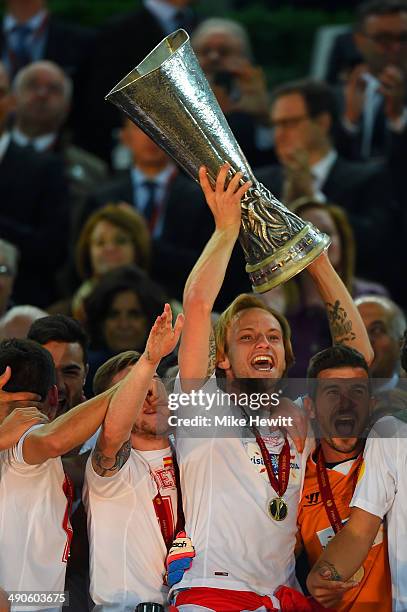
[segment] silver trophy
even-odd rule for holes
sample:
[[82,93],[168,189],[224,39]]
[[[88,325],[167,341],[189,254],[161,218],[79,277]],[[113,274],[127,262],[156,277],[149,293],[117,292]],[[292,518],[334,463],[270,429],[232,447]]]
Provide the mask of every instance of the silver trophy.
[[329,245],[330,239],[311,224],[303,221],[278,201],[265,186],[257,181],[225,118],[191,47],[188,34],[181,29],[168,36],[149,53],[146,58],[114,87],[106,97],[120,109],[167,152],[197,183],[199,166],[205,165],[213,185],[223,162],[229,162],[233,172],[242,171],[246,180],[251,180],[253,184],[242,200],[242,218],[239,238],[246,257],[246,268],[255,292],[262,293],[286,281],[305,268]]

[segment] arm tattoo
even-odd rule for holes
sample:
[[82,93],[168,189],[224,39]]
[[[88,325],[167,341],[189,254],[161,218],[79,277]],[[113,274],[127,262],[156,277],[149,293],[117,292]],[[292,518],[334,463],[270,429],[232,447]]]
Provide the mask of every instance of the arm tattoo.
[[342,578],[333,564],[327,561],[323,561],[317,564],[315,569],[321,574],[327,570],[330,572],[330,580],[335,581],[342,581]]
[[209,378],[213,373],[216,367],[216,345],[215,338],[213,330],[212,330],[210,335],[209,342],[208,366],[207,373],[207,377]]
[[348,319],[348,315],[345,309],[340,305],[340,301],[338,299],[334,304],[326,303],[328,319],[332,337],[333,344],[346,344],[355,340],[356,336],[352,329],[352,321]]
[[[92,464],[97,474],[101,476],[112,475],[123,467],[129,458],[131,450],[131,442],[130,439],[124,443],[118,451],[114,459],[104,454],[97,442],[92,454]],[[113,461],[114,461],[113,465],[106,467]]]

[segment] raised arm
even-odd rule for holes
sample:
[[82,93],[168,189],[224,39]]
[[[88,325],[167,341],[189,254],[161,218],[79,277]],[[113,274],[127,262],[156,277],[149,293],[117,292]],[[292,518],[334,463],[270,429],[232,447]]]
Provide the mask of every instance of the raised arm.
[[356,583],[349,580],[362,565],[372,545],[381,523],[381,518],[354,506],[351,511],[349,520],[340,532],[333,538],[312,569],[307,579],[307,586],[310,592],[319,603],[325,606],[333,606],[339,602],[346,591],[353,587]]
[[307,270],[311,275],[325,304],[330,327],[333,344],[344,344],[359,351],[369,365],[373,359],[373,352],[365,326],[349,292],[329,261],[326,251],[318,257],[313,263],[308,266]]
[[[225,163],[220,170],[216,181],[215,190],[211,187],[205,167],[201,167],[199,175],[200,181],[207,203],[213,214],[215,222],[215,230],[190,274],[185,285],[183,303],[185,322],[179,352],[179,360],[181,383],[184,390],[188,392],[195,386],[199,387],[207,376],[210,350],[211,326],[211,315],[214,303],[223,283],[226,271],[234,246],[239,234],[241,214],[240,201],[250,186],[250,182],[238,186],[243,174],[238,171],[225,190],[225,183],[230,165]],[[192,381],[201,381],[197,384],[192,384]]]
[[173,329],[172,324],[172,314],[170,306],[166,303],[164,311],[156,320],[151,330],[144,352],[128,374],[120,383],[111,401],[95,448],[92,454],[92,464],[95,471],[101,476],[109,477],[117,473],[126,462],[130,455],[131,447],[130,436],[133,425],[141,411],[153,377],[162,358],[174,349],[179,339],[184,319],[183,315],[179,315]]
[[31,427],[36,424],[48,422],[48,418],[37,409],[40,405],[40,396],[36,394],[28,392],[8,392],[3,389],[11,377],[11,370],[8,366],[0,376],[0,418],[7,415],[0,423],[0,451],[10,448],[15,445],[24,433]]
[[77,406],[48,424],[29,433],[24,441],[23,454],[25,462],[29,464],[39,464],[44,462],[49,458],[61,456],[82,444],[94,434],[103,421],[110,401],[118,385],[103,393]]

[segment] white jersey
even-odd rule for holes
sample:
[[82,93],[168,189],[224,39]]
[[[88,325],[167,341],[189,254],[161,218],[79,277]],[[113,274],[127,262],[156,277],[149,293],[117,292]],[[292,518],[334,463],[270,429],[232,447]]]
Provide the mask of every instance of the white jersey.
[[[278,586],[285,585],[299,588],[295,575],[294,549],[297,529],[297,513],[309,449],[300,456],[290,438],[290,470],[289,483],[284,498],[288,506],[288,514],[284,521],[277,521],[270,517],[267,511],[268,503],[278,495],[271,486],[259,447],[254,438],[243,438],[246,430],[232,426],[229,433],[216,426],[186,431],[181,425],[177,432],[176,447],[179,466],[187,535],[192,539],[196,554],[191,567],[175,588],[202,587],[252,591],[271,597]],[[175,414],[179,418],[205,416],[213,421],[214,417],[243,417],[240,408],[219,400],[208,412],[202,405],[179,407]],[[284,443],[283,435],[278,430],[275,434],[262,435],[270,455],[275,473],[277,473],[278,457]],[[222,393],[216,386],[216,380],[213,376],[200,391],[204,393]],[[179,378],[174,391],[180,393]],[[273,603],[278,606],[276,599],[272,598]],[[204,437],[199,439],[200,431]]]
[[[68,536],[71,530],[68,513],[67,484],[60,457],[51,458],[39,465],[30,465],[24,462],[23,453],[23,444],[26,437],[33,429],[33,427],[24,434],[15,447],[0,453],[0,585],[7,591],[64,591],[66,564],[69,551]],[[12,607],[11,610],[50,610],[50,603],[23,607]]]
[[405,612],[407,608],[407,455],[407,424],[390,415],[379,420],[375,425],[367,441],[364,454],[364,462],[351,504],[381,518],[387,516],[388,550],[392,582],[393,608],[394,612]]
[[177,521],[177,491],[170,447],[162,450],[150,451],[131,450],[130,457],[120,471],[110,477],[101,477],[94,471],[90,456],[87,463],[85,478],[84,501],[87,512],[90,553],[91,596],[96,605],[95,610],[106,611],[134,612],[135,607],[142,602],[155,602],[165,604],[169,590],[163,584],[167,550],[153,503],[158,488],[174,529]]

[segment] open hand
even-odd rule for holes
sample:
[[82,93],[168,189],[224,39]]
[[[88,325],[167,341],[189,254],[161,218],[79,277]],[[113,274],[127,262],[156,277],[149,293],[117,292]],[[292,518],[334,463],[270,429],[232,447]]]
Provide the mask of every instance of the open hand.
[[179,314],[173,328],[172,323],[172,312],[169,304],[165,304],[164,310],[162,314],[158,316],[150,332],[147,342],[144,354],[147,360],[152,363],[158,364],[162,358],[173,351],[178,342],[184,322],[184,314]]
[[202,166],[199,171],[199,177],[201,186],[208,204],[214,217],[216,228],[221,230],[231,228],[239,231],[240,227],[241,211],[240,203],[243,196],[252,185],[251,181],[246,182],[241,185],[241,181],[243,177],[243,172],[236,172],[228,184],[227,182],[230,175],[231,168],[230,164],[224,163],[220,169],[216,180],[215,189],[211,187],[207,173],[206,167]]

